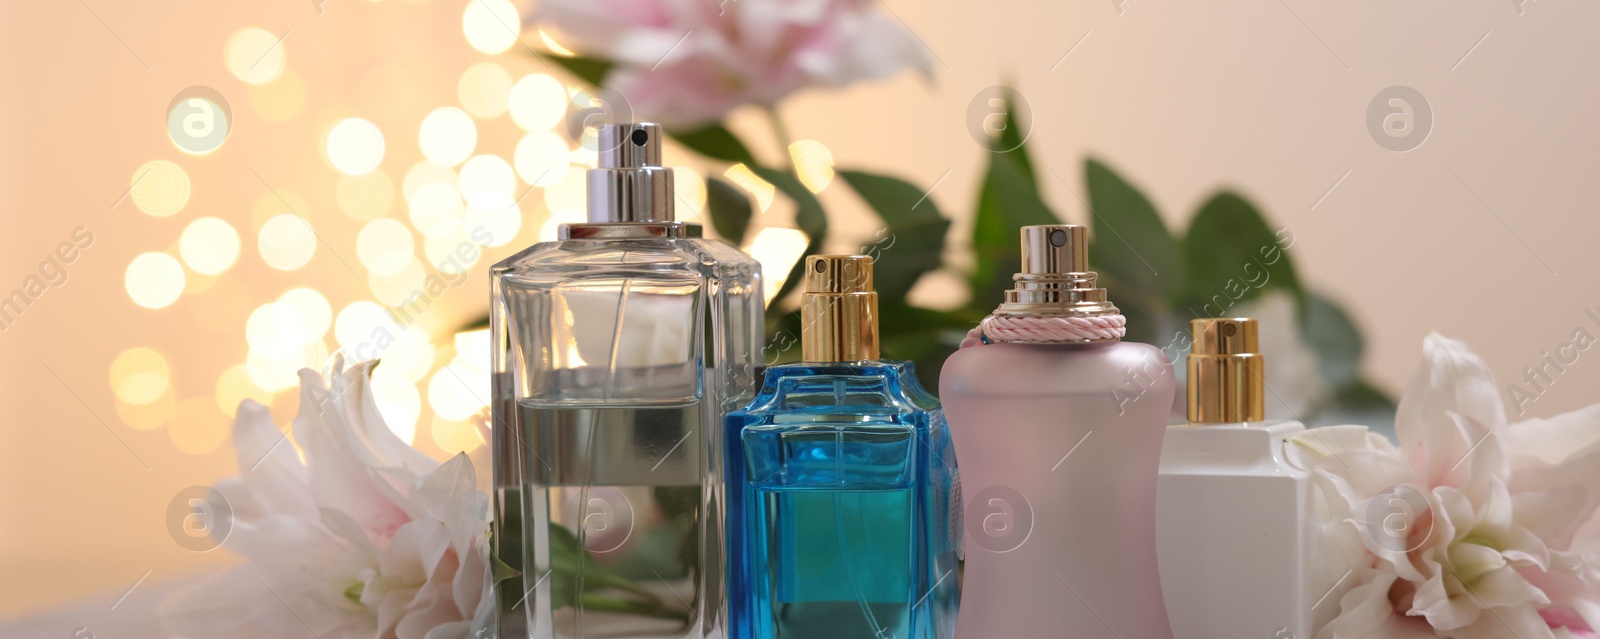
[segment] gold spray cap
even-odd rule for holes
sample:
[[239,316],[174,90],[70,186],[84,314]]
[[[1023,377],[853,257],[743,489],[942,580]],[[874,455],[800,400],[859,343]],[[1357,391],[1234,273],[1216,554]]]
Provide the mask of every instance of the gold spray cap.
[[1210,424],[1260,421],[1264,419],[1264,357],[1259,351],[1256,320],[1248,318],[1213,318],[1191,320],[1193,345],[1187,361],[1188,421],[1197,424]]
[[802,322],[802,360],[808,362],[850,362],[879,359],[877,294],[873,288],[873,266],[871,257],[860,255],[813,255],[806,259],[804,286],[801,306]]

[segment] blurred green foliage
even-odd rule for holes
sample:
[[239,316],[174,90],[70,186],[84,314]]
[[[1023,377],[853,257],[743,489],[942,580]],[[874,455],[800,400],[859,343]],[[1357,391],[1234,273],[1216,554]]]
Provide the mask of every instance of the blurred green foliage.
[[[1296,304],[1300,331],[1318,358],[1318,369],[1330,391],[1304,419],[1308,424],[1362,423],[1380,432],[1391,431],[1395,402],[1360,376],[1359,364],[1364,344],[1359,329],[1336,303],[1303,287],[1289,250],[1293,235],[1273,227],[1251,201],[1232,191],[1219,192],[1203,203],[1182,235],[1167,226],[1148,198],[1109,166],[1091,157],[1084,162],[1082,196],[1055,170],[1041,171],[1029,154],[1023,124],[1008,109],[998,133],[990,140],[988,162],[975,204],[972,236],[959,240],[970,246],[976,262],[966,275],[972,293],[965,307],[941,312],[908,305],[906,295],[923,275],[941,268],[951,222],[925,189],[895,177],[848,167],[836,167],[837,176],[880,220],[879,232],[862,242],[860,252],[875,256],[883,357],[913,361],[925,386],[935,390],[942,361],[957,348],[963,336],[1000,302],[1020,264],[1018,227],[1066,221],[1043,198],[1040,180],[1055,179],[1081,200],[1091,229],[1090,263],[1115,304],[1128,316],[1128,339],[1167,348],[1182,340],[1191,318],[1226,315],[1238,305],[1276,289],[1290,295]],[[808,239],[805,255],[819,253],[829,240],[828,216],[820,200],[802,184],[787,159],[774,165],[762,164],[733,132],[718,124],[691,131],[669,131],[679,143],[711,160],[746,164],[794,205],[796,226]],[[739,246],[748,242],[755,212],[747,192],[715,176],[706,179],[708,217],[718,236]],[[800,327],[795,290],[803,257],[788,274],[767,273],[767,277],[785,277],[782,290],[768,311],[768,364],[796,360]],[[602,83],[608,63],[580,58],[549,58],[590,83]]]

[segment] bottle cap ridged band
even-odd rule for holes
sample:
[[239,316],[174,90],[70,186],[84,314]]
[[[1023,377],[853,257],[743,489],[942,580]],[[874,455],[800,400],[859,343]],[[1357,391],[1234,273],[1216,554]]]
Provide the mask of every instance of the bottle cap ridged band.
[[[1056,224],[1021,227],[1020,269],[1013,277],[1013,288],[1005,292],[1004,301],[983,324],[997,330],[987,338],[997,341],[1032,343],[1087,343],[1117,341],[1124,332],[1120,311],[1107,298],[1106,291],[1097,284],[1098,275],[1088,268],[1088,228],[1081,225]],[[999,330],[1002,324],[1013,327],[1013,331]]]

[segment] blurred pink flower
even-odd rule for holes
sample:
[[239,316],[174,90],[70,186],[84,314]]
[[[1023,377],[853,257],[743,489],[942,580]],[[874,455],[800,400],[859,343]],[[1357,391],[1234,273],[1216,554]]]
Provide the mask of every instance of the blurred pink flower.
[[1421,637],[1555,639],[1594,637],[1593,628],[1600,625],[1600,437],[1600,404],[1550,419],[1508,424],[1495,382],[1483,361],[1462,343],[1433,334],[1424,341],[1424,362],[1400,400],[1396,423],[1399,447],[1357,425],[1313,429],[1291,440],[1290,454],[1296,463],[1310,471],[1323,508],[1316,523],[1318,556],[1326,563],[1312,568],[1330,591],[1318,615],[1317,639],[1405,639]]
[[215,485],[232,510],[231,530],[221,544],[247,561],[206,583],[175,593],[158,611],[169,631],[177,637],[294,636],[309,630],[322,638],[464,639],[491,611],[491,598],[485,596],[487,556],[487,495],[477,490],[473,463],[462,453],[441,465],[395,436],[381,418],[369,386],[375,361],[344,368],[337,358],[329,381],[309,369],[302,369],[300,405],[293,426],[294,441],[303,453],[303,461],[274,422],[267,408],[249,399],[239,405],[232,436],[242,474]]
[[886,78],[908,66],[931,76],[931,60],[925,47],[895,19],[872,9],[870,0],[543,0],[530,20],[551,33],[562,45],[582,54],[616,62],[605,83],[623,96],[635,119],[657,121],[671,126],[690,127],[716,121],[743,104],[770,105],[807,86],[840,87],[857,81]]

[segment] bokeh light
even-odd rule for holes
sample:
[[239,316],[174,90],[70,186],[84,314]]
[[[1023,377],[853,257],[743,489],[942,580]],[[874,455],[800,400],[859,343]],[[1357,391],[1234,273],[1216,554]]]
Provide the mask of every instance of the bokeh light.
[[164,160],[154,160],[144,164],[135,171],[130,179],[130,197],[138,210],[155,217],[168,217],[180,211],[186,204],[190,196],[190,183],[187,173],[175,163]]
[[230,72],[239,79],[250,84],[262,84],[272,81],[283,71],[286,65],[286,53],[281,36],[260,28],[251,27],[238,30],[229,40],[226,46],[225,62]]
[[673,169],[675,206],[677,213],[677,219],[690,222],[696,221],[704,209],[707,195],[704,179],[698,172],[685,166],[678,166]]
[[520,35],[521,18],[515,6],[508,0],[473,0],[468,2],[462,18],[463,32],[469,44],[475,49],[483,53],[492,55],[504,52],[517,42]]
[[109,373],[110,385],[119,400],[132,404],[146,404],[156,400],[170,388],[170,371],[168,363],[161,354],[151,348],[135,347],[124,351],[112,360]]
[[315,253],[317,239],[308,222],[292,214],[283,214],[271,218],[260,228],[258,240],[258,250],[263,260],[271,267],[278,270],[289,271],[299,269],[307,264]]
[[425,235],[431,237],[440,237],[450,235],[460,229],[464,215],[464,203],[453,185],[438,183],[429,183],[421,186],[408,198],[409,219],[414,227]]
[[402,186],[402,193],[408,200],[422,187],[429,184],[443,184],[454,188],[457,180],[456,174],[452,169],[434,164],[426,161],[422,161],[415,164],[409,169],[403,179]]
[[480,371],[459,362],[453,362],[433,374],[428,383],[428,398],[430,407],[441,417],[451,420],[463,420],[478,412],[486,405],[490,381],[487,371]]
[[192,455],[201,455],[213,452],[226,440],[229,433],[228,424],[228,416],[221,412],[215,404],[207,398],[198,397],[185,400],[177,405],[168,428],[168,434],[173,443],[179,450]]
[[252,353],[260,353],[264,355],[272,355],[298,349],[309,340],[306,322],[302,320],[295,309],[289,305],[273,302],[259,306],[248,316],[246,324],[246,339]]
[[784,278],[804,253],[808,241],[804,233],[794,229],[775,227],[762,228],[745,250],[760,262],[763,274],[771,274],[763,278],[765,302],[769,305],[782,287]]
[[385,171],[375,170],[359,176],[341,175],[336,186],[336,200],[342,212],[352,219],[359,221],[374,220],[388,213],[393,203],[395,192],[394,183]]
[[424,290],[426,272],[421,263],[408,254],[407,259],[397,270],[390,272],[371,271],[368,278],[370,291],[377,300],[392,307],[398,307],[413,301],[413,297]]
[[569,97],[566,88],[554,77],[544,74],[530,74],[519,79],[511,88],[508,98],[508,108],[515,124],[524,130],[530,132],[548,131],[564,118]]
[[456,359],[468,365],[486,371],[490,369],[491,357],[490,359],[492,339],[488,328],[457,333],[454,337],[454,344],[457,355]]
[[584,216],[587,204],[586,177],[584,171],[568,171],[566,175],[558,182],[546,188],[543,194],[544,201],[553,216],[568,214],[576,214],[580,219]]
[[813,140],[801,140],[791,144],[789,150],[799,181],[812,192],[819,192],[828,186],[834,176],[834,161],[831,152],[820,142]]
[[397,332],[395,342],[382,353],[383,366],[391,372],[410,382],[418,382],[425,378],[432,367],[436,355],[428,332],[414,326],[408,326]]
[[336,170],[348,175],[361,175],[376,169],[385,155],[385,141],[382,133],[376,125],[367,120],[359,118],[348,118],[338,122],[328,131],[325,147],[328,160]]
[[424,247],[424,255],[427,260],[441,276],[451,280],[459,281],[482,256],[481,245],[469,233],[466,229],[462,228],[449,235],[425,238]]
[[377,408],[385,423],[396,436],[409,443],[414,441],[417,422],[421,412],[421,398],[414,384],[410,381],[386,371],[385,367],[381,366],[373,371],[371,387]]
[[158,428],[167,423],[173,412],[176,402],[175,396],[170,387],[152,402],[140,404],[129,403],[119,398],[116,402],[116,411],[120,419],[130,427],[142,430],[152,430]]
[[419,129],[419,140],[422,153],[429,161],[439,165],[452,167],[468,159],[476,146],[478,136],[475,122],[467,112],[455,107],[441,107],[429,113],[423,120]]
[[414,262],[415,246],[411,231],[401,222],[387,217],[369,222],[361,228],[357,240],[357,255],[362,264],[375,274],[390,274],[398,272],[410,262]]
[[313,289],[301,287],[288,290],[277,299],[277,304],[291,309],[302,324],[303,329],[301,333],[307,342],[320,341],[330,328],[332,321],[332,312],[330,304],[321,293]]
[[505,68],[494,62],[479,62],[463,72],[458,82],[457,93],[458,100],[465,111],[479,118],[488,119],[495,118],[505,113],[513,80],[510,74]]
[[252,349],[247,357],[246,368],[252,383],[263,390],[276,393],[293,388],[298,382],[296,372],[306,364],[304,354],[297,349],[292,351],[269,352]]
[[758,176],[748,167],[743,164],[736,164],[728,169],[724,175],[731,181],[747,190],[756,197],[759,211],[764,212],[771,206],[775,193],[775,187]]
[[494,155],[477,155],[466,161],[460,169],[458,180],[458,189],[462,197],[467,203],[480,207],[504,207],[513,203],[517,177],[512,167],[503,159]]
[[291,214],[298,215],[299,211],[311,211],[308,203],[296,193],[282,188],[277,188],[263,191],[254,202],[250,211],[251,228],[258,233],[270,219],[283,214]]
[[184,89],[177,94],[168,105],[167,124],[168,137],[178,149],[186,153],[194,155],[205,155],[214,151],[224,143],[234,123],[234,118],[230,104],[222,94],[211,87],[196,85]]
[[306,87],[302,79],[291,70],[285,69],[277,78],[268,83],[250,85],[247,89],[247,99],[252,111],[265,120],[272,122],[282,122],[291,119],[301,111],[306,101]]
[[236,261],[240,252],[240,239],[236,231],[226,221],[212,217],[197,218],[186,226],[179,239],[179,254],[189,268],[201,274],[216,275],[227,271]]
[[516,145],[513,155],[514,164],[517,175],[526,183],[532,186],[548,186],[558,183],[565,177],[570,165],[570,153],[566,144],[559,136],[550,132],[535,132],[526,134]]
[[447,454],[453,455],[460,452],[470,453],[480,448],[485,444],[477,426],[469,421],[457,420],[451,420],[435,415],[432,420],[430,426],[431,437],[436,445]]
[[547,32],[543,29],[539,29],[538,32],[541,42],[553,53],[559,56],[570,57],[577,55],[573,51],[561,45]]
[[177,259],[165,253],[155,252],[147,252],[135,257],[128,267],[125,274],[125,288],[131,299],[140,306],[152,309],[159,309],[168,306],[177,300],[183,292],[185,284],[185,274],[182,266]]
[[244,365],[235,365],[225,370],[219,377],[215,389],[215,402],[220,411],[230,418],[235,416],[238,406],[244,399],[252,399],[264,405],[269,405],[273,398],[273,393],[261,389],[251,381],[248,371]]
[[384,308],[374,302],[362,300],[348,304],[336,314],[334,322],[335,339],[340,349],[346,352],[347,357],[356,361],[376,358],[397,339],[400,328]]
[[465,213],[464,228],[469,234],[469,238],[476,242],[480,238],[470,237],[470,233],[477,233],[480,227],[490,238],[486,245],[492,247],[502,246],[511,242],[520,230],[523,216],[519,206],[513,202],[507,206],[480,208],[469,206]]

